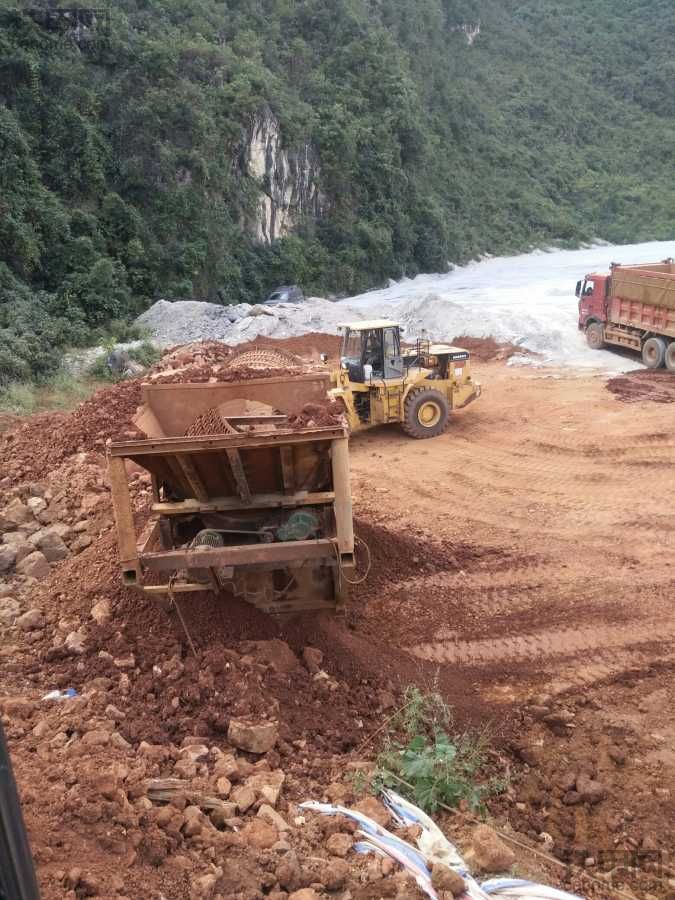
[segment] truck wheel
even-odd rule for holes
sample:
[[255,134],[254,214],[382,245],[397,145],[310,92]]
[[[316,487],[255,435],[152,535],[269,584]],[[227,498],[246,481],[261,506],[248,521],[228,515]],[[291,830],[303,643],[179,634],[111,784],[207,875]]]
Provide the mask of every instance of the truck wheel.
[[444,394],[436,390],[421,388],[410,392],[405,400],[404,417],[402,423],[403,430],[410,436],[417,439],[431,438],[441,434],[447,426],[449,415],[449,407],[447,399]]
[[657,369],[663,366],[666,354],[666,343],[664,339],[660,337],[651,337],[644,342],[642,350],[642,358],[645,365],[649,368]]
[[597,350],[601,349],[605,346],[604,331],[602,324],[596,322],[590,324],[586,330],[586,340],[590,348]]
[[675,373],[675,341],[671,341],[668,346],[666,350],[665,359],[665,365],[669,372]]

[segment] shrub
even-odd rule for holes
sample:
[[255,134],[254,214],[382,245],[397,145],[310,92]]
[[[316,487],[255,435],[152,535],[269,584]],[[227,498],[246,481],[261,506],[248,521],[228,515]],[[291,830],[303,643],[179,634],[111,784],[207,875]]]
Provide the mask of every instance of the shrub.
[[442,804],[455,808],[464,800],[472,810],[480,808],[485,797],[504,788],[503,782],[484,775],[488,738],[486,733],[452,733],[452,712],[438,692],[424,694],[415,686],[407,688],[404,705],[390,723],[390,730],[384,748],[377,758],[377,780],[382,784],[392,786],[428,812],[433,812]]

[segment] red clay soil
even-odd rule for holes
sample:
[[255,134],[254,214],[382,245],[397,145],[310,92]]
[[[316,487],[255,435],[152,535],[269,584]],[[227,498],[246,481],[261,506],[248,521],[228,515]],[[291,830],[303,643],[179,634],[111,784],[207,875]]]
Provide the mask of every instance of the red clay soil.
[[[672,831],[673,705],[672,670],[659,669],[646,639],[639,646],[640,671],[610,668],[630,648],[605,642],[619,612],[607,621],[607,601],[636,615],[628,631],[667,635],[670,574],[659,547],[673,526],[662,503],[657,473],[644,495],[655,532],[621,524],[634,497],[634,462],[672,459],[662,412],[651,403],[621,411],[596,378],[585,383],[593,402],[579,406],[579,382],[539,379],[492,363],[492,389],[481,404],[458,417],[453,432],[432,442],[408,442],[394,428],[356,437],[351,447],[356,534],[370,549],[369,580],[351,588],[345,621],[306,616],[295,622],[279,623],[228,596],[192,595],[179,601],[196,656],[176,614],[123,587],[101,453],[105,440],[126,430],[139,402],[139,381],[101,390],[72,413],[36,416],[0,439],[5,494],[61,465],[52,478],[68,483],[68,524],[80,518],[78,469],[99,464],[101,480],[84,488],[100,494],[88,549],[56,564],[44,582],[22,587],[21,603],[44,611],[45,625],[33,631],[7,628],[0,649],[2,700],[27,697],[13,710],[8,731],[46,900],[73,897],[58,871],[81,865],[104,874],[100,896],[190,896],[189,875],[162,862],[177,854],[154,823],[155,811],[131,811],[124,800],[103,798],[96,777],[117,762],[130,770],[125,782],[131,800],[146,775],[169,774],[168,762],[144,764],[140,741],[177,744],[194,735],[226,750],[225,728],[233,716],[274,717],[281,724],[281,740],[266,759],[288,773],[288,797],[322,796],[332,765],[344,772],[346,750],[358,759],[375,752],[378,732],[407,683],[440,691],[455,710],[456,727],[499,722],[492,743],[512,745],[512,783],[494,809],[545,850],[542,834],[553,836],[553,853],[566,862],[597,861],[591,871],[608,871],[615,860],[614,882],[635,887],[636,896],[670,897]],[[255,888],[222,887],[223,896],[254,897],[265,876],[257,868],[265,853],[239,860],[239,848],[217,849],[215,859],[226,861],[226,878],[235,870],[255,872]],[[83,732],[96,733],[105,719],[133,748],[81,744]],[[313,674],[277,642],[281,638],[298,657],[307,646],[322,650],[325,676]],[[599,780],[607,796],[597,804],[575,798],[578,776]],[[48,690],[73,686],[83,695],[71,707],[38,700]],[[593,667],[611,653],[608,669],[559,693],[569,676]],[[134,478],[131,493],[139,522],[149,497],[147,479]],[[67,654],[64,637],[80,628],[85,636],[81,655]],[[110,603],[110,620],[97,625],[91,608],[103,598]],[[615,501],[604,488],[624,485],[615,521],[606,518]],[[552,431],[562,404],[576,431]],[[426,646],[443,646],[441,661],[414,655]],[[368,554],[359,542],[355,580],[365,569]],[[601,416],[623,415],[622,428],[609,429]],[[195,350],[189,367],[209,370]],[[122,887],[109,890],[111,875],[122,872]],[[98,451],[80,461],[78,450]],[[577,635],[596,643],[575,645]],[[568,877],[554,868],[549,878]],[[585,897],[595,891],[579,883]]]
[[480,361],[507,360],[515,355],[534,356],[538,355],[520,346],[510,343],[499,342],[492,337],[480,338],[464,335],[458,335],[450,340],[453,344],[469,351],[473,359]]
[[70,413],[45,413],[29,417],[19,427],[0,436],[0,453],[5,463],[5,474],[14,482],[41,477],[68,457],[83,451],[103,451],[107,439],[131,430],[134,436],[138,434],[130,423],[141,401],[140,379],[121,383],[99,390]]
[[[255,379],[298,375],[297,369],[280,367],[262,369],[245,367],[240,367],[229,369],[218,366],[202,365],[192,365],[176,371],[165,371],[156,376],[151,376],[152,383],[162,384],[189,383],[226,383],[246,381]],[[141,382],[150,380],[147,376],[142,378]]]
[[[363,735],[361,727],[355,728],[356,719],[375,725],[378,706],[377,691],[385,685],[374,670],[369,679],[342,684],[320,716],[316,712],[317,703],[326,698],[326,684],[315,680],[300,664],[289,673],[255,667],[256,651],[241,677],[232,678],[238,668],[226,651],[242,647],[242,642],[285,638],[299,654],[310,641],[303,623],[285,625],[228,595],[192,594],[179,601],[188,632],[198,652],[195,660],[179,617],[139,594],[121,587],[114,529],[109,528],[88,549],[76,557],[65,561],[35,590],[34,605],[41,606],[54,621],[87,620],[91,606],[103,595],[111,602],[112,617],[108,625],[89,624],[86,652],[78,657],[69,656],[63,647],[55,647],[48,629],[33,641],[30,660],[22,656],[6,663],[5,672],[19,674],[50,688],[72,686],[80,691],[95,678],[109,679],[108,693],[114,697],[120,669],[113,661],[132,656],[135,673],[127,692],[110,701],[124,707],[126,716],[119,728],[128,741],[179,742],[190,734],[216,739],[226,733],[230,716],[259,715],[277,711],[283,723],[282,738],[288,741],[305,739],[314,753],[343,752],[354,747]],[[153,667],[171,665],[170,688],[159,689]],[[180,696],[180,706],[171,703]]]
[[252,341],[232,348],[233,352],[238,353],[261,347],[280,348],[309,360],[318,360],[320,353],[327,353],[330,361],[338,360],[343,337],[337,335],[333,335],[315,332],[311,332],[301,336],[278,339],[260,337]]
[[[6,462],[3,476],[8,476],[11,482],[38,478],[75,453],[92,451],[103,452],[108,440],[128,439],[142,436],[131,422],[141,402],[141,385],[149,379],[147,374],[137,379],[121,382],[99,390],[70,413],[44,413],[29,417],[16,427],[0,434],[0,454]],[[196,365],[174,372],[162,372],[152,379],[153,383],[235,382],[274,376],[298,374],[294,370],[216,369],[211,366]]]
[[309,427],[332,427],[345,424],[345,407],[341,400],[327,400],[323,402],[314,402],[306,404],[299,413],[289,416],[288,423],[291,428],[298,429]]
[[611,378],[607,383],[607,389],[621,401],[627,403],[636,403],[645,401],[665,404],[675,402],[675,374],[666,371],[642,369]]

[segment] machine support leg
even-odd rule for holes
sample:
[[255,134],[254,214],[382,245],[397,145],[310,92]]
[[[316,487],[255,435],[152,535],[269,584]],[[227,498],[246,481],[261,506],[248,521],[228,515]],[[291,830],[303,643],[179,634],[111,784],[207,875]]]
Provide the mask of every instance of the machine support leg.
[[138,552],[136,544],[136,536],[127,475],[123,457],[110,457],[108,463],[108,472],[111,489],[111,494],[118,536],[120,559],[124,568],[135,569],[139,574]]
[[334,493],[335,493],[334,508],[336,522],[338,546],[341,554],[354,552],[354,537],[353,528],[348,441],[346,437],[333,440],[331,448],[331,457]]

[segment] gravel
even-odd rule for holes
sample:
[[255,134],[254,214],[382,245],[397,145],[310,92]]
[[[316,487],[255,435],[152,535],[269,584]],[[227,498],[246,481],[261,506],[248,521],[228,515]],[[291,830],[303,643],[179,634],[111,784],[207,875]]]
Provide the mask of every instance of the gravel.
[[259,336],[282,338],[298,336],[311,332],[337,333],[339,323],[385,317],[404,325],[407,336],[444,340],[463,335],[515,344],[540,355],[537,363],[601,369],[605,371],[624,371],[640,365],[637,357],[591,351],[577,327],[577,303],[574,293],[575,281],[591,271],[607,271],[612,258],[627,263],[651,261],[675,255],[675,242],[656,242],[620,247],[602,246],[573,251],[538,251],[515,257],[490,259],[460,267],[442,275],[420,275],[337,303],[313,296],[301,304],[223,306],[199,301],[158,301],[136,321],[151,332],[152,340],[162,347],[201,340],[219,340],[231,345],[252,341]]
[[[335,304],[321,298],[309,298],[304,304],[281,304],[273,306],[242,304],[227,306],[197,301],[175,301],[159,300],[136,320],[137,324],[149,330],[152,341],[162,348],[201,340],[220,340],[233,345],[246,342],[259,336],[290,337],[314,331],[336,333],[338,323],[350,317],[344,304]],[[357,318],[363,318],[363,314],[357,314]]]
[[[91,347],[79,350],[75,350],[65,354],[62,365],[66,372],[75,377],[81,377],[87,374],[91,367],[101,355],[110,353],[110,348],[100,345]],[[128,350],[143,345],[143,340],[135,340],[130,342],[123,342],[115,345],[116,349]]]

